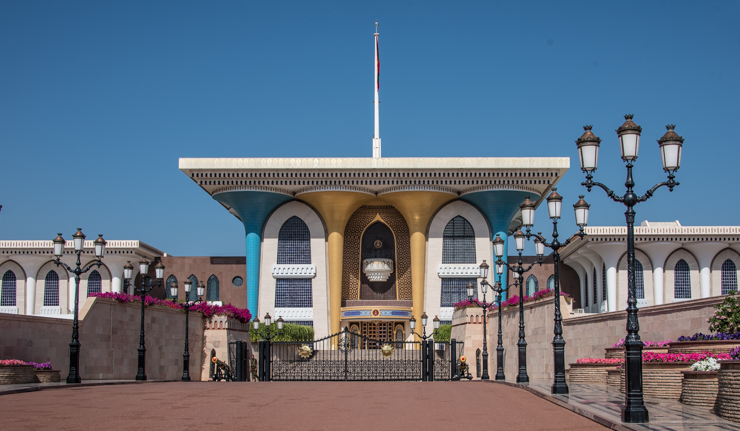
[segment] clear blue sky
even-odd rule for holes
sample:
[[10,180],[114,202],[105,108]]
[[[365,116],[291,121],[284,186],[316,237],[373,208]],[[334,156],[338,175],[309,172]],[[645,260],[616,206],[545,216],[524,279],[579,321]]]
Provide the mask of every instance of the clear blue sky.
[[[672,194],[663,188],[652,200],[637,206],[637,220],[680,220],[683,225],[739,225],[735,172],[740,155],[737,126],[740,113],[740,1],[678,2],[344,2],[14,1],[2,0],[0,12],[0,239],[52,239],[58,231],[70,236],[78,226],[90,237],[102,232],[107,239],[139,239],[174,255],[244,255],[244,239],[242,224],[178,170],[178,157],[370,157],[373,120],[373,23],[379,21],[381,64],[381,133],[384,157],[571,157],[571,168],[558,189],[565,198],[563,232],[575,231],[570,205],[585,191],[574,142],[588,123],[603,140],[597,179],[623,192],[624,171],[614,130],[622,124],[624,114],[632,112],[644,131],[635,178],[641,193],[663,178],[657,142],[670,122],[685,139],[683,163],[677,178],[682,184]],[[624,225],[623,209],[597,190],[588,194],[592,225]],[[543,205],[538,212],[536,230],[552,231]]]

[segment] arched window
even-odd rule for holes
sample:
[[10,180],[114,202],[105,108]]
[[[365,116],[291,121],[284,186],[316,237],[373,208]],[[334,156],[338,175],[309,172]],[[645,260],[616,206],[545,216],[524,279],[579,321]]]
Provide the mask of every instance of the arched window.
[[446,226],[443,233],[443,256],[442,263],[451,264],[476,263],[475,242],[475,233],[470,223],[464,218],[460,216],[455,216]]
[[536,277],[537,276],[531,275],[527,278],[527,285],[526,283],[527,291],[527,295],[531,295],[538,291],[538,281]]
[[[278,237],[278,249],[277,264],[311,264],[310,232],[305,222],[298,217],[293,216],[282,225]],[[276,279],[275,307],[307,308],[312,306],[312,281],[309,277],[304,279]]]
[[589,305],[589,288],[588,275],[584,273],[584,290],[583,307],[585,307]]
[[47,274],[45,278],[44,291],[44,297],[43,306],[59,306],[59,279],[58,275],[55,271],[51,270]]
[[189,279],[192,283],[190,293],[187,297],[186,300],[191,301],[195,301],[198,299],[197,296],[197,292],[198,280],[196,276],[192,275],[188,277]]
[[554,275],[550,275],[547,281],[547,288],[553,290],[554,290],[555,286],[555,279]]
[[607,300],[607,281],[605,264],[602,264],[602,298],[603,300]]
[[593,269],[592,285],[593,289],[593,296],[592,301],[593,299],[593,304],[597,304],[598,303],[598,299],[597,295],[598,291],[597,284],[597,274],[595,266]]
[[[475,287],[477,284],[477,279],[473,278],[443,278],[441,281],[441,307],[453,307],[455,303],[468,299],[467,292],[467,287],[471,282]],[[473,298],[477,300],[477,287],[476,289]]]
[[639,260],[635,259],[635,277],[636,295],[636,299],[645,299],[644,286],[644,270],[642,265]]
[[[456,216],[448,222],[443,232],[443,238],[442,263],[451,264],[476,263],[475,238],[475,233],[470,223],[464,218],[460,216]],[[455,303],[468,299],[467,292],[467,287],[470,282],[477,286],[477,279],[471,278],[443,278],[441,281],[441,307],[453,307]],[[476,287],[474,298],[478,299]]]
[[738,291],[737,274],[737,269],[735,264],[732,260],[728,259],[723,262],[721,269],[721,294],[723,295],[727,294],[731,291]]
[[674,270],[674,299],[691,299],[691,294],[690,269],[688,264],[683,258],[676,263]]
[[100,274],[97,270],[93,270],[90,274],[88,278],[87,289],[87,294],[88,296],[93,293],[100,293],[102,290],[102,278]]
[[279,231],[278,242],[278,255],[277,264],[311,264],[310,237],[310,232],[304,221],[294,215],[284,223]]
[[215,275],[211,275],[208,280],[207,284],[206,301],[219,301],[219,280]]
[[[170,287],[173,282],[177,285],[177,279],[174,275],[170,275],[167,279],[166,281],[165,290],[165,295],[166,299],[175,299],[177,298],[173,298],[171,294]],[[178,291],[180,287],[181,286],[178,286]]]
[[2,278],[2,284],[0,288],[0,306],[16,306],[16,284],[17,280],[15,274],[11,269],[5,272]]

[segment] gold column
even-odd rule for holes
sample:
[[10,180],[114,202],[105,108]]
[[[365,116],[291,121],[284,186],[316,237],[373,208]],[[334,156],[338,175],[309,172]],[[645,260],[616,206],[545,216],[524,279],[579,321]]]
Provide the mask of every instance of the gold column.
[[410,244],[412,279],[413,316],[420,323],[424,308],[424,296],[426,260],[426,232],[428,224],[433,214],[444,204],[458,197],[448,193],[424,191],[415,191],[413,192],[399,192],[384,194],[380,197],[388,202],[401,212],[408,224],[410,235]]
[[362,193],[336,191],[334,192],[316,192],[299,195],[297,198],[306,202],[319,212],[326,225],[328,239],[328,265],[330,325],[331,335],[340,331],[342,290],[343,246],[344,229],[350,216],[365,202],[375,197]]

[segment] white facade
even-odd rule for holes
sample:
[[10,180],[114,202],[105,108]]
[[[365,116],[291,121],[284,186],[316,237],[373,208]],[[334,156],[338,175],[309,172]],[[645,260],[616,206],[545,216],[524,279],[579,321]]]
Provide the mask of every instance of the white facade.
[[[634,228],[635,236],[636,259],[642,266],[642,272],[637,274],[638,283],[641,275],[644,292],[644,298],[638,298],[638,307],[662,304],[721,295],[724,288],[737,290],[737,282],[740,272],[740,227],[690,226],[681,226],[679,222],[655,223],[646,221]],[[626,309],[628,283],[626,249],[626,227],[586,227],[587,236],[581,241],[575,241],[561,251],[561,260],[576,271],[580,279],[582,304],[584,311],[594,313]],[[594,301],[594,281],[596,285],[596,301]]]
[[[0,278],[10,271],[15,275],[15,306],[0,306],[0,312],[13,314],[66,316],[73,314],[75,276],[61,265],[57,266],[54,261],[52,241],[0,241]],[[106,255],[102,258],[103,263],[99,268],[95,267],[81,276],[79,290],[81,304],[87,297],[89,275],[95,270],[101,275],[101,292],[121,292],[123,281],[123,266],[130,260],[134,268],[134,278],[138,272],[138,261],[145,257],[150,260],[165,255],[160,251],[140,241],[108,240],[106,248]],[[47,277],[53,271],[58,279],[58,306],[44,306],[44,295]],[[82,268],[95,260],[93,240],[86,240],[80,262]],[[76,259],[72,240],[66,242],[62,261],[71,267],[75,267]],[[2,285],[0,285],[0,295],[2,295]]]

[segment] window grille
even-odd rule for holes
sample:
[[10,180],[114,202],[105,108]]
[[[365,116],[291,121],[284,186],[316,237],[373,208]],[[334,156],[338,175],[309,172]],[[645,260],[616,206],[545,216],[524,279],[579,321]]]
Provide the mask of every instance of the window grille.
[[538,281],[536,277],[537,276],[531,275],[527,278],[527,295],[531,295],[538,291]]
[[731,291],[738,291],[737,274],[737,269],[735,264],[732,260],[728,259],[723,262],[721,269],[721,294],[724,295],[728,294]]
[[43,306],[59,306],[59,279],[58,275],[55,271],[51,270],[47,274],[45,278],[44,293],[44,297]]
[[589,305],[589,288],[588,275],[584,273],[584,295],[585,293],[583,300],[583,307],[585,307]]
[[690,267],[685,260],[681,259],[676,264],[674,270],[674,299],[691,299]]
[[592,285],[593,289],[593,296],[592,301],[593,299],[593,304],[597,304],[598,303],[598,299],[597,295],[598,291],[597,286],[597,274],[595,266],[593,269]]
[[450,320],[441,320],[440,323],[440,325],[451,325],[452,323],[452,321]]
[[460,216],[455,216],[446,226],[443,233],[443,256],[442,263],[449,264],[476,263],[475,240],[475,233],[470,223],[464,218]]
[[275,308],[287,307],[296,308],[296,307],[307,308],[312,307],[312,279],[277,279],[276,283]]
[[236,287],[238,287],[242,286],[243,282],[243,278],[239,276],[235,276],[232,280],[232,284]]
[[17,280],[13,270],[9,270],[5,272],[2,278],[2,283],[0,293],[0,306],[16,306],[16,285]]
[[[165,295],[166,299],[177,299],[172,297],[170,290],[170,286],[173,282],[177,285],[177,279],[174,275],[170,275],[167,279],[166,281],[165,290]],[[180,286],[178,286],[179,290]]]
[[198,280],[196,276],[192,275],[188,277],[189,279],[192,283],[190,293],[187,297],[186,300],[191,301],[195,301],[198,299],[197,296],[197,292]]
[[278,249],[277,264],[311,264],[310,237],[310,232],[304,221],[294,215],[284,223],[280,230],[278,238]]
[[[468,299],[467,292],[467,287],[469,283],[473,283],[474,286],[477,286],[477,278],[443,278],[441,288],[441,307],[453,307],[455,303]],[[477,287],[476,289],[473,298],[477,300]]]
[[555,280],[554,275],[552,275],[548,278],[547,283],[548,290],[549,289],[554,290],[555,286]]
[[607,281],[605,264],[602,264],[602,300],[607,300]]
[[207,284],[206,301],[219,301],[219,281],[215,274],[209,277]]
[[100,274],[97,270],[93,270],[90,274],[88,278],[87,287],[87,294],[88,296],[93,293],[101,293],[102,289],[102,278]]
[[636,295],[636,299],[645,299],[644,288],[644,270],[642,265],[639,260],[635,259],[635,277]]

